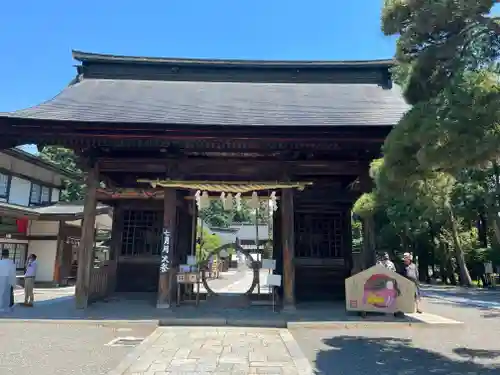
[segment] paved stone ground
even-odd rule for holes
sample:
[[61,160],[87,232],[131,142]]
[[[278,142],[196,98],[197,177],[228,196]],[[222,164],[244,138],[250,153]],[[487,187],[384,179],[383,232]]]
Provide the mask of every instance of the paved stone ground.
[[[318,374],[330,375],[358,375],[371,374],[398,375],[407,374],[415,375],[434,374],[473,375],[477,374],[486,375],[500,374],[500,311],[476,307],[463,303],[450,302],[442,296],[438,299],[424,299],[423,306],[424,311],[465,322],[465,325],[434,328],[423,328],[407,327],[395,329],[388,329],[383,327],[340,330],[316,329],[291,329],[293,335]],[[495,298],[494,292],[483,298]]]
[[131,355],[110,374],[144,375],[205,374],[233,375],[240,374],[282,374],[299,375],[312,374],[310,366],[293,338],[287,330],[271,329],[190,327],[161,327],[142,345],[136,351],[136,356]]
[[113,347],[105,345],[117,337],[130,336],[144,338],[150,335],[156,328],[156,324],[134,324],[128,323],[106,324],[83,321],[72,323],[37,323],[0,321],[0,375],[105,375],[119,364],[122,359],[135,348],[129,347]]
[[[208,285],[214,292],[218,293],[241,294],[245,293],[250,287],[253,281],[253,270],[249,269],[246,265],[242,264],[236,269],[231,269],[227,272],[221,272],[219,279],[212,279],[208,281]],[[261,285],[260,294],[269,294],[270,290],[267,286],[267,277],[269,273],[267,270],[260,270],[260,283]],[[200,288],[200,292],[204,293],[206,292],[202,285]],[[253,292],[255,295],[258,291],[256,286]]]
[[[34,292],[35,296],[35,303],[43,302],[48,301],[57,300],[66,298],[67,299],[74,296],[75,291],[75,287],[64,287],[62,288],[35,288]],[[24,289],[18,287],[14,293],[15,302],[18,303],[24,302]]]
[[453,303],[459,306],[465,306],[500,310],[500,290],[498,289],[490,290],[492,289],[468,288],[450,286],[423,286],[423,293],[424,295],[433,299],[438,299]]

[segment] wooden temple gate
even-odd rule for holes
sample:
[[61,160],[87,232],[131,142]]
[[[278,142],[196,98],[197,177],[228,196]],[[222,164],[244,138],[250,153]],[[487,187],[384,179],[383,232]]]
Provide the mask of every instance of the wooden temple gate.
[[[356,182],[367,175],[369,162],[379,155],[383,139],[407,108],[400,94],[392,88],[389,70],[391,61],[345,62],[278,62],[187,60],[123,57],[74,52],[74,58],[81,62],[76,80],[52,100],[29,109],[0,114],[1,149],[22,144],[59,145],[73,149],[86,173],[87,190],[80,248],[76,296],[78,306],[84,308],[90,302],[115,291],[158,292],[158,307],[168,307],[174,299],[175,266],[183,262],[194,244],[193,229],[195,209],[191,190],[176,187],[156,188],[137,182],[141,179],[214,182],[227,181],[265,181],[277,184],[313,182],[303,190],[276,189],[279,199],[273,227],[274,250],[279,274],[283,274],[283,300],[286,306],[293,306],[297,300],[341,298],[344,291],[344,280],[353,270],[350,221],[352,204],[362,191]],[[110,262],[100,269],[93,269],[93,232],[97,201],[112,205],[114,209]]]

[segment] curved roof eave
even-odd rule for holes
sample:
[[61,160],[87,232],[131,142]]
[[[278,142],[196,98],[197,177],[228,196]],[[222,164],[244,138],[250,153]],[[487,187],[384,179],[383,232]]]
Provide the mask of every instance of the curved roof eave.
[[277,60],[248,60],[226,59],[210,59],[188,58],[174,58],[152,57],[130,56],[108,54],[92,53],[75,50],[72,50],[72,55],[74,59],[83,63],[87,62],[114,63],[154,64],[175,65],[222,66],[243,67],[260,68],[270,67],[281,68],[357,68],[387,68],[393,66],[395,62],[393,59],[368,60],[342,60],[338,61],[316,60],[293,61]]

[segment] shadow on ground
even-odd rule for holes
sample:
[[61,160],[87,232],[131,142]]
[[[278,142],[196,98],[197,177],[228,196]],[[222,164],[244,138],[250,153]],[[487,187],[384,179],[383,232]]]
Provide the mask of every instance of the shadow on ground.
[[316,374],[326,375],[345,374],[354,375],[377,374],[392,375],[409,374],[414,375],[445,374],[464,375],[468,374],[495,375],[500,374],[500,367],[491,367],[473,362],[473,359],[484,358],[491,359],[500,354],[496,351],[478,350],[462,348],[458,348],[453,352],[459,356],[456,360],[434,352],[412,346],[412,340],[406,339],[385,337],[377,338],[372,338],[361,336],[338,336],[322,341],[331,348],[317,353],[315,364]]
[[330,303],[318,303],[298,304],[296,310],[290,311],[274,312],[271,306],[248,306],[241,308],[228,308],[217,302],[217,298],[202,303],[197,307],[193,305],[183,305],[169,309],[156,309],[156,294],[128,293],[114,295],[107,300],[94,303],[84,310],[75,309],[75,302],[73,297],[64,297],[45,302],[35,302],[35,308],[16,306],[13,312],[0,315],[0,319],[19,319],[28,320],[32,319],[55,320],[116,320],[139,321],[153,320],[162,321],[164,325],[175,325],[175,320],[183,320],[192,319],[200,322],[212,320],[217,322],[211,324],[220,324],[220,320],[226,320],[228,325],[248,323],[257,326],[286,327],[287,323],[298,322],[336,322],[361,324],[373,322],[399,322],[404,323],[417,322],[414,318],[408,316],[397,318],[390,314],[368,315],[366,319],[354,314],[347,314],[344,302]]

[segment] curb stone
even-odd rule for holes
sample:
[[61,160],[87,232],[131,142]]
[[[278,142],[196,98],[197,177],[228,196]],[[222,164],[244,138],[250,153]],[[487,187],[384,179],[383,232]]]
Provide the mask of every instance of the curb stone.
[[421,321],[416,320],[412,321],[389,322],[385,321],[305,321],[292,321],[288,322],[284,319],[274,320],[231,319],[219,318],[168,318],[159,320],[159,326],[171,327],[180,326],[184,326],[197,327],[201,326],[210,327],[245,327],[289,329],[297,329],[301,328],[314,329],[349,329],[372,328],[380,328],[395,329],[408,327],[419,328],[435,328],[455,326],[460,327],[464,323],[445,318],[433,322]]
[[425,321],[402,321],[398,322],[376,321],[287,321],[283,319],[257,320],[247,319],[205,318],[171,318],[136,320],[115,319],[117,320],[95,319],[84,317],[72,319],[40,319],[14,318],[6,317],[0,319],[0,325],[3,323],[24,323],[63,324],[93,324],[104,325],[127,324],[151,324],[168,327],[182,326],[195,327],[243,327],[289,329],[357,329],[383,328],[392,329],[409,327],[416,328],[421,328],[462,327],[464,323],[443,317],[433,318],[431,322]]
[[299,375],[313,375],[314,371],[309,361],[305,356],[299,346],[297,342],[293,337],[291,333],[286,329],[281,329],[279,333],[281,338],[285,345],[297,369]]
[[15,318],[0,318],[0,325],[3,323],[10,323],[8,324],[16,323],[27,324],[31,323],[56,324],[91,324],[106,325],[125,324],[129,325],[134,324],[153,324],[158,325],[158,319],[148,320],[116,320],[96,319],[81,317],[83,318],[67,319],[37,319]]
[[152,346],[161,335],[162,333],[160,329],[157,329],[140,344],[129,353],[125,357],[118,365],[116,368],[108,372],[107,375],[123,375],[142,355],[146,353],[148,349]]

